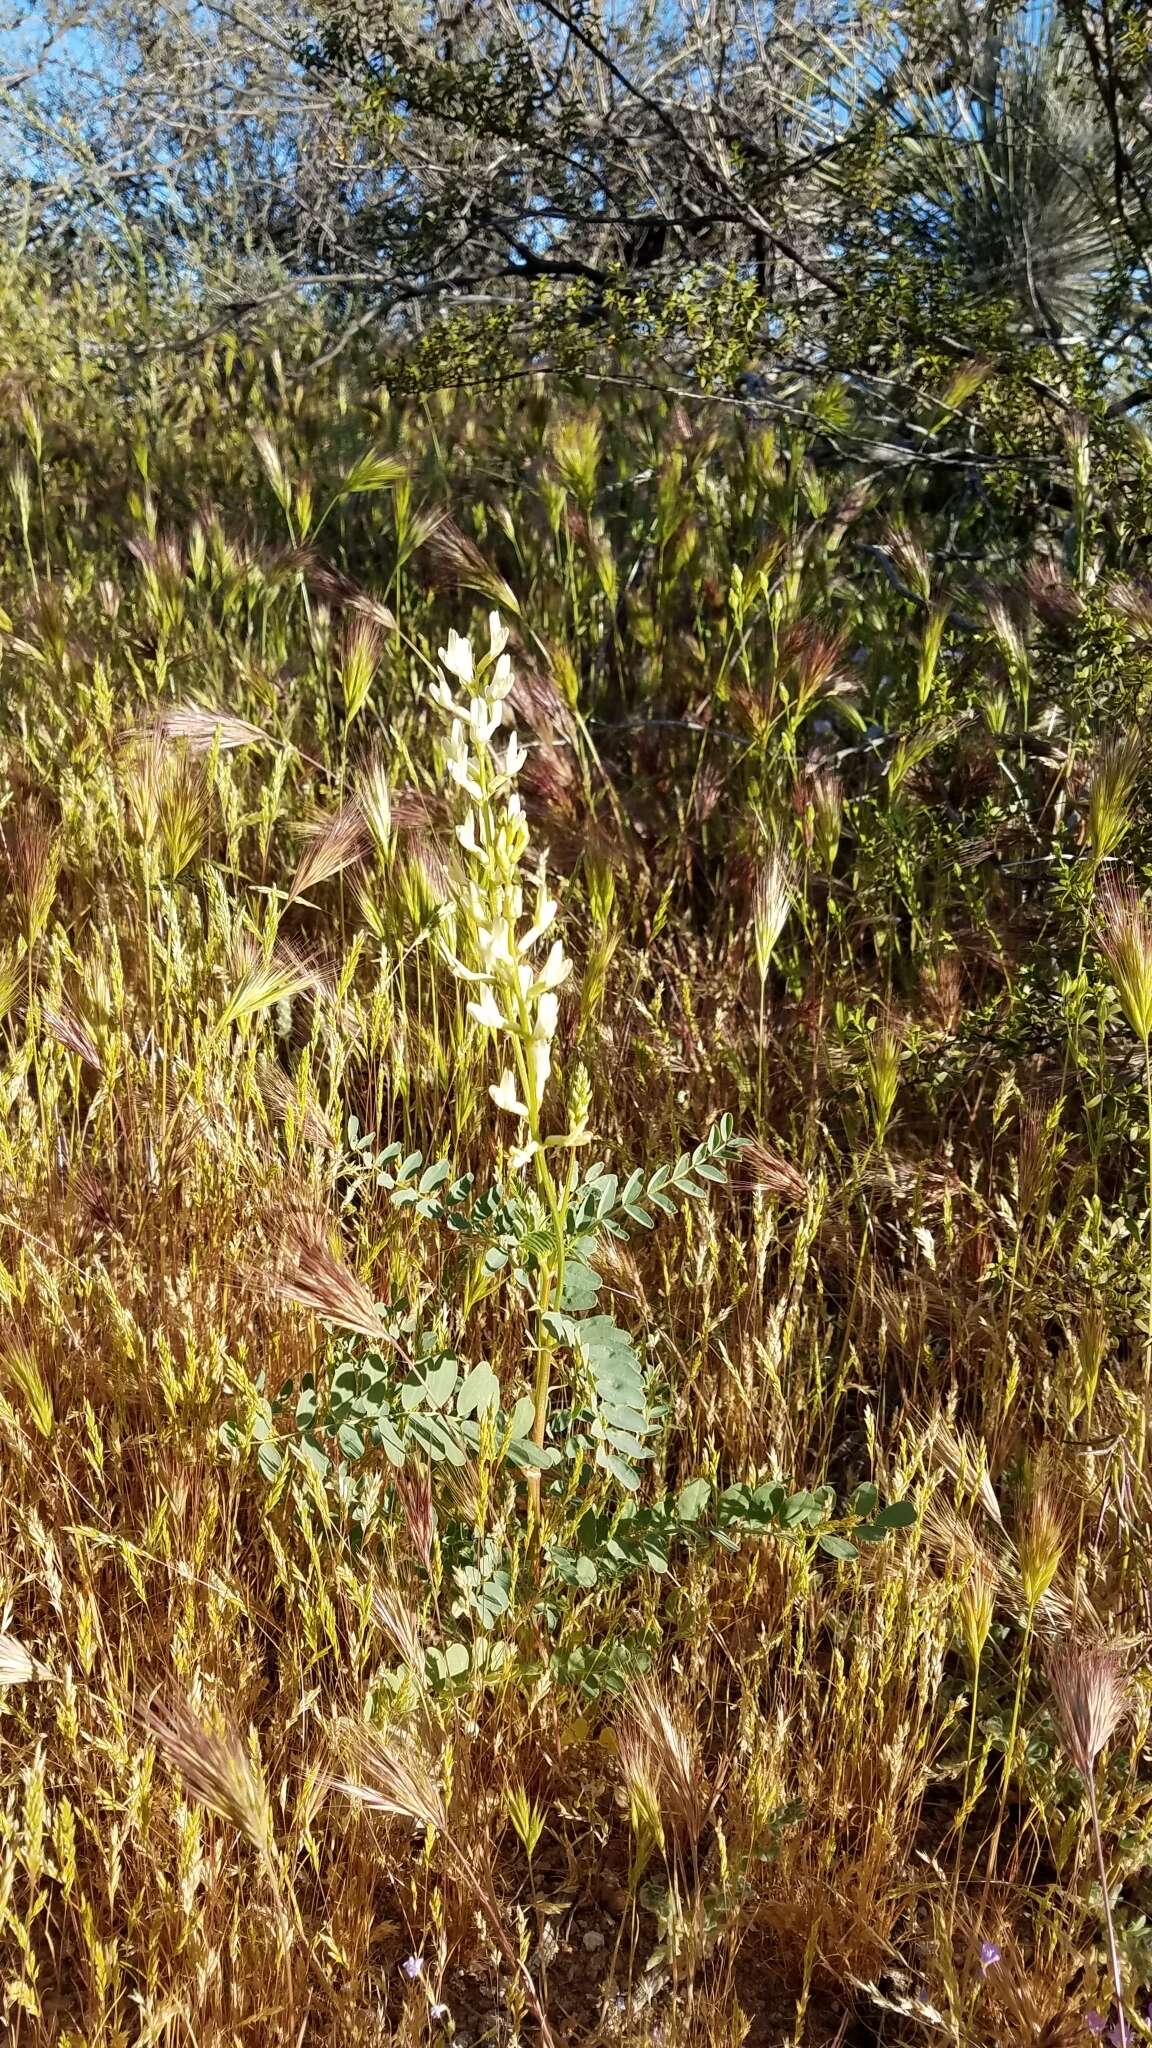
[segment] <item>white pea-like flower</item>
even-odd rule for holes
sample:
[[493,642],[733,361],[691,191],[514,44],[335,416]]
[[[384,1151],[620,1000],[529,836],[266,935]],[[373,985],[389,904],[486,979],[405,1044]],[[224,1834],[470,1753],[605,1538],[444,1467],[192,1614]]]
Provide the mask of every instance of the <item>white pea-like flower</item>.
[[490,1088],[489,1093],[496,1106],[522,1118],[527,1117],[529,1112],[527,1107],[518,1096],[516,1079],[511,1070],[506,1069],[502,1074],[500,1082]]
[[522,942],[523,950],[528,951],[548,932],[555,918],[558,906],[554,900],[544,894],[542,900],[538,894],[535,922],[525,935]]
[[469,1016],[484,1028],[494,1031],[504,1031],[510,1028],[490,986],[485,986],[479,1001],[471,1001],[466,1005]]
[[[466,878],[457,907],[464,934],[442,955],[461,980],[473,987],[466,1013],[480,1029],[518,1041],[519,1078],[510,1066],[489,1092],[494,1105],[529,1125],[511,1156],[520,1168],[542,1149],[541,1125],[544,1097],[552,1073],[552,1049],[558,1023],[558,991],[572,971],[560,940],[553,939],[542,962],[536,953],[557,919],[559,905],[548,887],[546,856],[539,856],[529,877],[530,834],[515,784],[527,751],[513,725],[501,750],[493,743],[504,718],[503,703],[514,683],[505,628],[495,612],[489,617],[489,652],[477,669],[469,643],[451,631],[440,657],[445,674],[434,683],[430,696],[449,721],[443,756],[446,772],[461,797],[454,835],[466,861]],[[531,920],[525,925],[524,900],[527,887],[533,891]]]
[[536,1017],[533,1033],[533,1041],[549,1044],[554,1036],[558,1019],[558,998],[554,993],[546,992],[540,995],[536,1007]]
[[447,761],[448,771],[452,778],[465,793],[476,803],[482,803],[484,799],[484,792],[473,771],[471,756],[464,751],[456,755],[449,754]]
[[509,735],[502,765],[502,773],[510,781],[514,780],[527,758],[526,750],[520,741],[516,731],[513,727]]
[[516,964],[512,950],[509,930],[506,920],[498,918],[492,927],[478,926],[476,934],[477,946],[483,966],[490,974],[503,968],[514,969]]
[[486,746],[498,728],[502,717],[501,707],[490,703],[484,696],[470,698],[467,710],[468,723],[475,745]]
[[443,667],[465,685],[471,685],[474,677],[473,655],[470,642],[450,628],[447,647],[438,650],[438,657]]
[[[571,962],[564,953],[561,943],[557,941],[553,943],[538,979],[534,985],[536,989],[543,991],[552,991],[563,985],[571,971]],[[545,1000],[542,994],[541,1001]]]

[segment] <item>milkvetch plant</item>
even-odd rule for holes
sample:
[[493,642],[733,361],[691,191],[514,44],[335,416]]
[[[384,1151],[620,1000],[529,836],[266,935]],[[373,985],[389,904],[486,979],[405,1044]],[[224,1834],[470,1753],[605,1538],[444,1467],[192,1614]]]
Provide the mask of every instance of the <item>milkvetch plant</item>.
[[[399,1468],[413,1450],[435,1463],[505,1462],[527,1474],[533,1523],[540,1523],[542,1475],[566,1461],[572,1488],[589,1462],[631,1493],[640,1485],[638,1466],[651,1457],[659,1420],[649,1369],[626,1331],[598,1307],[597,1248],[704,1194],[742,1147],[727,1116],[678,1160],[620,1179],[598,1162],[580,1171],[580,1150],[589,1144],[590,1085],[579,1063],[562,1097],[555,1055],[561,991],[572,975],[544,852],[533,848],[516,781],[526,755],[514,726],[503,728],[513,676],[501,620],[490,615],[488,649],[477,661],[469,642],[451,632],[431,695],[448,728],[442,752],[463,868],[447,893],[435,931],[442,960],[465,989],[467,1016],[498,1047],[500,1071],[488,1094],[508,1133],[503,1172],[482,1192],[444,1160],[430,1162],[394,1142],[381,1148],[352,1116],[341,1171],[346,1209],[372,1184],[466,1254],[466,1271],[448,1267],[433,1312],[421,1330],[403,1301],[375,1307],[317,1243],[304,1246],[301,1271],[282,1275],[283,1298],[312,1303],[341,1334],[325,1389],[287,1386],[270,1402],[260,1389],[251,1420],[262,1466],[273,1480],[283,1469],[277,1418],[294,1412],[296,1446],[314,1470],[328,1471],[334,1449],[337,1488],[346,1495],[351,1471],[374,1449]],[[532,1323],[531,1392],[503,1385],[484,1359],[463,1370],[454,1350],[477,1303],[507,1281],[528,1304]],[[563,1379],[564,1405],[553,1408],[558,1373]]]

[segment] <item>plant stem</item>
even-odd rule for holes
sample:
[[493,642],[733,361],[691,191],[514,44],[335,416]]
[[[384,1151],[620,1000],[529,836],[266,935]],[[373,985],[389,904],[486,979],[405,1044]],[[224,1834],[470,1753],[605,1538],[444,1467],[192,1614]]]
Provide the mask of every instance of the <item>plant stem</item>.
[[1145,1041],[1145,1095],[1148,1161],[1147,1173],[1148,1235],[1146,1325],[1144,1352],[1144,1387],[1146,1400],[1152,1380],[1152,1043]]
[[766,975],[761,975],[759,989],[758,1031],[757,1038],[757,1097],[756,1116],[757,1132],[762,1124],[763,1103],[764,1028]]
[[1006,1749],[999,1807],[988,1854],[984,1893],[985,1900],[994,1877],[999,1843],[1005,1812],[1014,1759],[1024,1688],[1028,1672],[1030,1645],[1035,1609],[1028,1609],[1021,1649],[1020,1664]]
[[1100,1827],[1094,1771],[1090,1771],[1085,1779],[1100,1879],[1110,1968],[1118,2010],[1120,2039],[1126,2041],[1128,2032],[1124,2014],[1123,1985]]

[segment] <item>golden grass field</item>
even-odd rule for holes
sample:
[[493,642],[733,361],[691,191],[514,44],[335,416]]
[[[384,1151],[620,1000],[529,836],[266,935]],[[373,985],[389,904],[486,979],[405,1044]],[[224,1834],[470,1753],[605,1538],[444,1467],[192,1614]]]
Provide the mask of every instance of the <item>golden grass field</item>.
[[1152,597],[1084,484],[1079,576],[1044,557],[969,591],[929,522],[731,410],[545,393],[399,405],[223,349],[120,390],[98,366],[74,380],[47,303],[6,312],[0,763],[0,2034],[16,2048],[296,2043],[1057,2044],[1144,2038],[1152,1975],[1147,1683],[1152,922],[1138,890],[1152,851],[1140,709],[1149,685]]

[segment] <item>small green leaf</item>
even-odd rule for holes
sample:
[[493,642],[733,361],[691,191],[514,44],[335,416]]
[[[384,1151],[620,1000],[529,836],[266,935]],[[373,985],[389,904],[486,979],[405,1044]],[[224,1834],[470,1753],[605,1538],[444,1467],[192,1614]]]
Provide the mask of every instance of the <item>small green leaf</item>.
[[451,1170],[449,1162],[441,1161],[427,1167],[421,1178],[418,1191],[421,1197],[425,1197],[449,1178]]
[[600,1278],[593,1270],[578,1260],[570,1260],[565,1264],[563,1284],[559,1304],[560,1308],[567,1311],[582,1312],[590,1309],[595,1305],[601,1286]]
[[500,1391],[499,1380],[489,1364],[481,1360],[466,1376],[457,1393],[456,1400],[457,1413],[461,1418],[489,1413],[499,1405]]
[[898,1501],[890,1504],[879,1512],[873,1519],[873,1527],[884,1531],[912,1526],[917,1518],[917,1512],[913,1503],[906,1501]]
[[616,1427],[614,1421],[608,1420],[606,1424],[606,1434],[608,1442],[616,1453],[630,1460],[643,1460],[652,1455],[643,1441],[623,1430]]
[[534,1420],[534,1404],[531,1396],[522,1396],[517,1402],[507,1419],[507,1428],[511,1437],[518,1438],[529,1436]]
[[824,1519],[826,1508],[818,1492],[801,1491],[785,1499],[779,1511],[780,1522],[786,1529],[806,1525],[810,1526]]
[[838,1535],[829,1533],[819,1537],[819,1548],[827,1555],[840,1561],[850,1561],[860,1556],[855,1544]]
[[382,1414],[376,1425],[375,1434],[390,1464],[397,1468],[402,1468],[405,1462],[405,1452],[403,1443],[390,1418]]
[[267,1439],[259,1445],[257,1456],[258,1467],[263,1478],[270,1483],[279,1475],[283,1462],[283,1451],[273,1439]]
[[410,1432],[422,1445],[434,1461],[445,1460],[456,1469],[463,1468],[467,1462],[466,1455],[446,1425],[438,1415],[419,1413],[412,1416],[410,1423]]
[[691,1482],[681,1491],[676,1504],[676,1513],[679,1520],[690,1523],[696,1521],[709,1501],[712,1491],[712,1482],[704,1477]]
[[597,1451],[597,1462],[616,1479],[621,1486],[631,1493],[639,1489],[640,1482],[639,1476],[631,1466],[608,1450],[602,1448]]
[[448,1358],[426,1376],[424,1383],[425,1395],[428,1405],[436,1409],[443,1409],[451,1397],[459,1378],[459,1364],[454,1358]]
[[559,1461],[559,1453],[554,1449],[538,1446],[526,1437],[522,1436],[510,1440],[506,1454],[509,1463],[518,1469],[527,1469],[543,1471],[552,1469]]
[[328,1474],[330,1467],[328,1456],[321,1446],[307,1437],[300,1437],[292,1447],[299,1458],[308,1464],[322,1477]]

